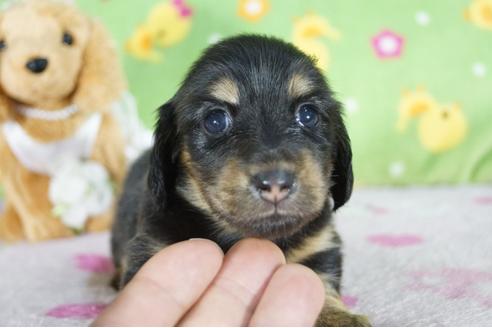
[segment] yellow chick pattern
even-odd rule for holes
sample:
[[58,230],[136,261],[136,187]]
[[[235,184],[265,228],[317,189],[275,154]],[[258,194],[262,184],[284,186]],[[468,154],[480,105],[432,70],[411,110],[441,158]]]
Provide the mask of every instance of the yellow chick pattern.
[[474,0],[470,5],[465,11],[465,18],[472,23],[480,28],[485,29],[492,30],[492,0]]
[[238,5],[238,16],[248,21],[255,22],[261,19],[270,10],[270,6],[269,1],[265,0],[239,0]]
[[408,125],[410,120],[417,117],[425,112],[430,111],[438,106],[437,102],[434,99],[423,87],[419,86],[415,91],[406,90],[402,92],[402,96],[400,100],[399,109],[399,118],[397,124],[397,128],[399,132],[404,132]]
[[159,3],[151,9],[145,22],[136,28],[133,34],[126,42],[125,48],[128,53],[137,58],[150,61],[159,61],[162,57],[161,53],[156,51],[156,47],[169,47],[183,40],[189,34],[191,27],[191,9],[185,4],[184,0],[173,0]]
[[[315,60],[341,102],[354,153],[354,169],[361,184],[424,184],[492,181],[492,129],[486,129],[492,116],[492,0],[403,1],[405,9],[389,0],[375,0],[355,8],[354,1],[336,0],[149,0],[142,1],[74,0],[83,10],[98,16],[117,37],[117,42],[126,42],[124,65],[132,91],[138,100],[141,116],[149,127],[155,120],[155,109],[163,100],[162,96],[176,93],[176,86],[192,63],[208,47],[240,34],[255,34],[271,36],[292,43]],[[366,161],[366,154],[378,154],[376,161]],[[1,3],[20,0],[0,0]],[[460,160],[464,165],[455,165]]]
[[397,124],[397,129],[401,132],[405,131],[409,123],[410,119],[418,119],[418,133],[420,142],[424,148],[433,153],[441,153],[451,149],[457,146],[465,139],[468,128],[467,120],[461,108],[456,104],[452,104],[440,105],[424,88],[420,87],[413,91],[404,91],[401,98],[399,106],[399,118]]
[[424,113],[420,119],[418,129],[420,141],[424,147],[434,153],[440,153],[459,145],[465,137],[467,130],[467,124],[466,119],[460,107],[455,104],[440,106]]
[[130,39],[128,39],[125,45],[125,50],[133,56],[140,59],[145,60],[151,61],[155,62],[160,60],[161,56],[154,48],[154,39],[150,30],[144,25],[142,25],[137,27]]
[[324,71],[328,70],[330,63],[330,53],[328,48],[321,38],[326,38],[332,40],[338,40],[340,37],[340,32],[331,25],[329,23],[325,18],[313,13],[309,13],[301,17],[295,19],[293,31],[293,43],[300,49],[307,54],[313,57],[317,60],[317,66]]

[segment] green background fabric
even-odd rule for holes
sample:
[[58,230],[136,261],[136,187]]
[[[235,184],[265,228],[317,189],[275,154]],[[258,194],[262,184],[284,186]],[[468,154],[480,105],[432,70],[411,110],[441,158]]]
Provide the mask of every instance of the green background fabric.
[[[162,54],[162,61],[154,62],[136,58],[126,51],[124,45],[138,26],[144,22],[155,4],[166,2],[154,0],[125,1],[117,0],[80,0],[76,3],[86,13],[102,20],[115,38],[129,82],[130,90],[136,97],[142,119],[151,128],[155,119],[155,109],[173,95],[191,64],[209,44],[210,40],[246,32],[273,35],[292,42],[295,20],[309,13],[319,16],[339,32],[340,38],[321,37],[315,38],[330,54],[330,64],[326,75],[339,100],[346,104],[346,122],[353,145],[355,177],[359,185],[378,184],[424,184],[492,181],[492,30],[480,26],[465,17],[464,12],[478,1],[487,4],[490,0],[374,0],[370,1],[350,0],[268,0],[269,10],[255,22],[238,15],[239,0],[187,0],[187,4],[192,10],[191,29],[184,39],[168,47],[156,49]],[[395,127],[399,117],[398,106],[404,90],[416,90],[420,85],[441,104],[457,103],[466,120],[467,131],[460,143],[445,151],[435,154],[424,147],[417,136],[419,117],[411,118],[405,133],[398,132]],[[392,58],[378,58],[370,41],[383,30],[388,30],[404,39],[401,54]],[[483,17],[488,18],[485,7]]]

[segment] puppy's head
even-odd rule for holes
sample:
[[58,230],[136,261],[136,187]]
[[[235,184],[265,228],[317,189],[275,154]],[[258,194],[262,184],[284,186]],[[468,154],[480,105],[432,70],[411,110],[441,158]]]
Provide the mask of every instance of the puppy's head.
[[254,236],[274,239],[291,235],[322,212],[330,209],[330,197],[334,202],[334,210],[344,204],[350,196],[353,182],[349,139],[341,117],[339,103],[334,99],[323,77],[311,59],[291,45],[276,39],[254,36],[240,36],[223,41],[209,48],[193,67],[176,95],[160,109],[149,177],[149,187],[159,205],[168,206],[174,190],[213,219],[219,227],[235,231],[244,236]]

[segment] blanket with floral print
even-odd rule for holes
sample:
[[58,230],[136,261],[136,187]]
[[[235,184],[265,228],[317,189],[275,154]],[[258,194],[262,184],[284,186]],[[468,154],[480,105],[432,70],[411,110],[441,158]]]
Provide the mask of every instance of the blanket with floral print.
[[[476,186],[457,188],[357,189],[351,201],[338,212],[335,222],[344,242],[344,270],[342,300],[354,311],[367,314],[375,326],[492,326],[492,261],[490,256],[492,223],[492,186]],[[109,239],[107,233],[34,244],[0,245],[0,305],[0,326],[85,326],[114,298],[114,292],[108,285],[113,268],[109,255]]]

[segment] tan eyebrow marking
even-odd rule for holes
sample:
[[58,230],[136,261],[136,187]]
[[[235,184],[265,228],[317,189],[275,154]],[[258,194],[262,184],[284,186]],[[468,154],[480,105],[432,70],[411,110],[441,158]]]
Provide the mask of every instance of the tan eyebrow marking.
[[293,98],[297,98],[307,94],[311,91],[313,87],[313,83],[303,75],[295,73],[292,77],[289,82],[288,87],[288,91],[289,97]]
[[239,90],[237,85],[234,81],[229,78],[223,78],[213,84],[210,90],[211,91],[211,95],[219,100],[230,103],[236,105],[239,103]]

